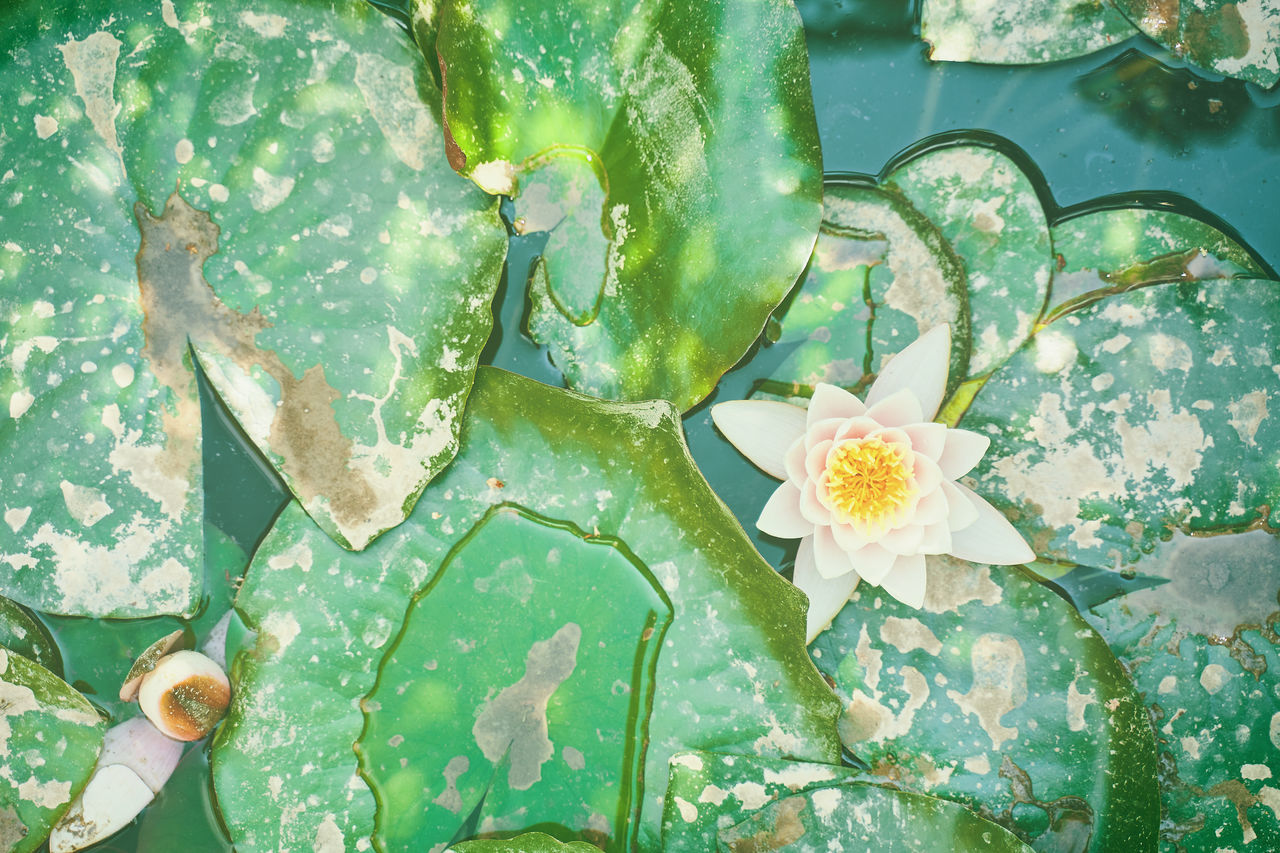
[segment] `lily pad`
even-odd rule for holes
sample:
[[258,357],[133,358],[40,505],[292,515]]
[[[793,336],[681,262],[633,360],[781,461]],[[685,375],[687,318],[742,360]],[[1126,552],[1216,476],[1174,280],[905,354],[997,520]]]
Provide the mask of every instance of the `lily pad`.
[[1108,2],[1082,3],[1077,0],[1030,0],[1016,4],[989,5],[978,0],[924,0],[921,7],[920,35],[930,45],[929,58],[938,61],[968,61],[995,64],[1031,64],[1064,60],[1090,53],[1133,36],[1136,32],[1125,17]]
[[1114,569],[1132,565],[1174,528],[1190,532],[1245,528],[1264,519],[1280,497],[1280,472],[1273,460],[1280,420],[1268,414],[1280,404],[1274,355],[1280,348],[1280,282],[1236,279],[1153,286],[1115,295],[1059,319],[1040,332],[985,385],[963,417],[962,426],[991,436],[992,448],[975,472],[979,491],[999,502],[1039,556],[1072,564]]
[[[373,689],[379,665],[415,591],[436,576],[449,555],[495,504],[512,503],[535,515],[572,522],[580,530],[619,539],[653,575],[672,603],[675,617],[658,652],[642,777],[644,796],[633,832],[640,850],[657,847],[668,757],[680,749],[711,748],[830,762],[839,756],[835,699],[803,653],[804,598],[765,564],[689,460],[676,413],[668,403],[615,404],[585,398],[489,368],[477,373],[459,455],[444,475],[428,487],[409,521],[359,554],[344,552],[311,525],[297,505],[288,506],[256,554],[236,604],[258,639],[232,666],[237,697],[212,750],[217,801],[238,850],[253,851],[327,843],[356,846],[375,832],[375,800],[351,750],[367,723],[358,701]],[[424,776],[418,802],[431,803],[448,790],[447,763]],[[510,558],[545,560],[546,544],[537,538],[527,551],[515,541]],[[471,778],[492,776],[500,760],[469,760]],[[595,724],[592,707],[574,707],[575,726]],[[521,640],[507,658],[526,663],[532,645]],[[568,806],[560,823],[581,820],[581,807]],[[420,664],[419,684],[431,685],[430,670]],[[616,778],[614,785],[635,787],[639,779]],[[605,790],[604,803],[618,802],[618,792]],[[485,596],[472,582],[476,607]],[[617,723],[602,704],[601,720]]]
[[[200,494],[198,404],[187,341],[194,343],[214,385],[252,439],[327,530],[346,546],[359,547],[403,518],[426,481],[448,463],[476,361],[490,330],[489,304],[507,244],[494,202],[452,174],[437,144],[442,132],[418,89],[422,58],[395,22],[366,5],[266,0],[250,9],[189,3],[25,4],[16,17],[27,25],[6,35],[6,55],[26,57],[4,93],[31,158],[14,171],[8,219],[6,323],[22,357],[1,378],[14,418],[5,442],[31,463],[3,483],[7,492],[39,498],[35,523],[24,505],[6,508],[15,537],[29,552],[115,593],[110,602],[47,583],[48,593],[23,590],[23,601],[56,612],[125,616],[191,612],[198,589]],[[24,572],[29,585],[55,571]],[[67,453],[93,442],[100,451]]]
[[1156,0],[1113,0],[1114,4],[1138,29],[1178,55],[1184,56],[1197,65],[1217,73],[1253,82],[1266,89],[1280,81],[1280,6],[1273,0],[1234,2],[1227,0],[1200,0],[1193,4],[1180,5]]
[[1051,231],[1058,265],[1052,283],[1052,301],[1055,307],[1047,313],[1047,321],[1112,294],[1152,284],[1240,277],[1267,278],[1270,271],[1246,248],[1207,222],[1184,214],[1163,209],[1121,208],[1093,211],[1055,223]]
[[927,853],[944,850],[960,853],[1031,853],[1031,849],[1011,833],[950,801],[861,783],[805,791],[770,803],[741,823],[720,832],[717,850],[733,853],[751,851],[790,851],[794,853],[821,853],[832,850],[874,850],[878,853]]
[[[613,850],[630,850],[644,793],[641,778],[658,651],[673,615],[670,601],[653,575],[619,543],[512,507],[496,506],[471,530],[410,605],[402,631],[379,667],[377,684],[365,701],[367,723],[357,747],[362,771],[380,805],[375,838],[382,849],[426,849],[455,835],[462,820],[478,820],[484,834],[549,823]],[[434,800],[422,801],[442,776],[447,786]],[[512,621],[516,610],[528,617]]]
[[1011,158],[992,147],[968,143],[959,138],[938,140],[893,168],[884,180],[885,186],[899,190],[913,206],[934,224],[963,262],[968,286],[969,325],[972,341],[968,376],[980,375],[999,365],[1026,339],[1044,307],[1051,279],[1051,240],[1044,210],[1031,180]]
[[939,231],[900,194],[873,186],[869,181],[837,180],[827,183],[823,224],[811,265],[799,289],[781,313],[779,344],[795,347],[783,363],[761,386],[761,390],[781,397],[810,396],[816,383],[825,382],[859,390],[870,384],[884,360],[936,324],[951,323],[953,330],[952,378],[964,377],[968,350],[968,305],[963,264]]
[[483,840],[462,842],[447,849],[453,853],[590,853],[600,848],[584,842],[573,842],[563,843],[544,833],[525,833],[506,840]]
[[1098,605],[1087,617],[1109,641],[1148,705],[1157,739],[1164,814],[1161,829],[1162,842],[1175,850],[1280,849],[1280,654],[1280,575],[1280,538],[1257,529],[1243,534],[1197,537],[1176,534],[1140,562],[1141,571],[1169,582]]
[[69,685],[38,664],[0,646],[0,729],[6,762],[0,770],[0,847],[13,853],[26,853],[38,849],[51,829],[86,784],[102,745],[105,724],[90,704]]
[[547,348],[571,387],[600,396],[622,399],[666,398],[685,411],[703,398],[757,338],[768,317],[804,269],[815,241],[821,210],[821,163],[801,21],[793,4],[782,0],[603,5],[580,0],[549,10],[512,0],[456,2],[418,2],[416,33],[424,52],[440,57],[450,158],[456,169],[489,191],[514,196],[518,223],[549,231],[549,244],[530,281],[529,333]]
[[8,598],[0,597],[0,645],[33,661],[61,679],[63,672],[63,665],[60,650],[48,629],[33,612]]
[[872,586],[857,589],[830,629],[816,640],[810,651],[846,705],[839,729],[847,747],[870,765],[874,773],[904,788],[962,801],[1043,851],[1154,850],[1160,814],[1154,742],[1143,704],[1107,644],[1070,605],[1019,568],[997,568],[931,556],[924,608],[913,611]]

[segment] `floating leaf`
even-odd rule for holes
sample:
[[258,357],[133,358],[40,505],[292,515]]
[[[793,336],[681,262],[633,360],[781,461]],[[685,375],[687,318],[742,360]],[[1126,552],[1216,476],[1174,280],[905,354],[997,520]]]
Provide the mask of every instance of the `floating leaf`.
[[1280,282],[1241,279],[1158,285],[1109,297],[1048,325],[986,384],[960,424],[991,436],[992,448],[975,473],[979,492],[1000,503],[1040,557],[1101,568],[1130,566],[1173,528],[1191,531],[1242,529],[1264,518],[1280,496],[1280,471],[1273,460],[1280,420],[1269,415],[1280,403],[1274,355],[1280,347]]
[[[620,544],[512,507],[498,506],[470,531],[408,608],[403,630],[380,665],[377,683],[365,702],[367,725],[357,747],[362,771],[381,806],[375,836],[383,849],[425,849],[455,833],[462,817],[476,810],[486,832],[552,823],[618,850],[630,850],[643,794],[641,778],[658,651],[672,616],[671,603],[653,575]],[[425,804],[421,796],[442,774],[447,788]],[[512,621],[515,610],[528,616]]]
[[839,727],[845,744],[880,775],[905,788],[959,800],[1031,841],[1037,850],[1060,852],[1090,850],[1146,850],[1155,844],[1159,813],[1155,749],[1142,703],[1110,649],[1069,604],[1018,568],[993,568],[942,557],[930,558],[924,609],[913,611],[874,587],[860,586],[830,628],[812,646],[813,659],[834,684],[846,707]]
[[968,285],[969,325],[972,341],[968,376],[981,374],[1000,364],[1027,336],[1044,306],[1051,278],[1051,243],[1046,217],[1035,187],[1014,161],[993,147],[946,141],[910,157],[886,176],[885,186],[899,190],[913,206],[932,222],[963,261]]
[[858,779],[866,775],[855,768],[756,756],[690,751],[672,755],[663,822],[662,849],[668,853],[714,850],[718,831],[740,822],[772,801],[798,793]]
[[1176,850],[1280,849],[1280,636],[1280,575],[1280,539],[1264,530],[1200,538],[1176,534],[1142,559],[1139,569],[1169,582],[1098,605],[1088,616],[1122,660],[1148,705],[1158,741],[1163,802],[1162,841]]
[[978,0],[924,0],[921,7],[920,36],[931,45],[929,56],[932,60],[1008,64],[1027,64],[1059,61],[1090,53],[1135,35],[1134,30],[1126,18],[1107,2],[1082,3],[1077,0],[1035,0],[1014,4],[992,6]]
[[47,628],[30,610],[7,598],[0,597],[0,645],[33,661],[61,679],[63,672],[63,665],[60,651],[54,639]]
[[0,849],[16,853],[36,850],[88,780],[102,745],[105,724],[87,701],[69,685],[39,665],[0,646],[0,731],[3,735],[4,763],[0,771]]
[[1180,56],[1185,56],[1196,65],[1217,73],[1253,82],[1267,89],[1280,80],[1280,6],[1273,0],[1234,2],[1227,0],[1204,0],[1183,6],[1155,0],[1112,0],[1117,8],[1141,31]]
[[864,183],[831,180],[827,185],[823,223],[811,266],[799,290],[784,310],[779,343],[796,347],[780,368],[761,386],[764,391],[782,396],[808,396],[819,381],[853,388],[867,385],[885,359],[932,326],[946,322],[955,329],[951,375],[963,377],[967,348],[968,309],[963,264],[935,227],[898,194]]
[[1052,298],[1055,307],[1046,314],[1050,319],[1111,294],[1150,284],[1238,277],[1268,277],[1268,271],[1241,245],[1208,223],[1181,213],[1160,209],[1121,208],[1094,211],[1056,223],[1051,230],[1058,267],[1053,277]]
[[952,802],[931,797],[864,784],[852,784],[805,791],[770,803],[741,823],[720,832],[718,849],[730,851],[791,851],[795,853],[840,850],[874,850],[878,853],[928,853],[945,850],[961,853],[1031,853],[1031,849],[1007,831]]
[[530,282],[529,332],[550,351],[571,386],[600,396],[630,399],[667,398],[684,411],[708,394],[721,374],[742,357],[806,264],[815,238],[821,207],[821,161],[800,18],[791,2],[726,0],[708,3],[616,5],[577,2],[549,11],[513,1],[418,3],[417,37],[427,54],[439,54],[450,155],[455,167],[491,192],[514,195],[518,228],[548,230],[549,244]]
[[[360,554],[345,553],[313,527],[295,504],[286,509],[256,555],[236,607],[258,632],[255,646],[232,665],[237,698],[213,748],[213,769],[218,801],[237,849],[248,851],[325,843],[355,845],[375,831],[375,801],[351,751],[367,721],[356,701],[373,689],[377,668],[412,596],[495,504],[512,503],[533,514],[572,522],[578,529],[619,539],[653,575],[672,602],[675,615],[658,655],[643,772],[644,799],[633,831],[640,850],[656,847],[669,756],[678,750],[704,747],[830,762],[838,757],[834,698],[802,653],[804,598],[766,566],[691,463],[674,410],[666,403],[614,404],[579,397],[495,370],[478,372],[458,458],[425,492],[410,520]],[[473,760],[460,784],[450,779],[449,754],[434,768],[422,767],[418,803],[432,803],[450,789],[491,777],[504,758]],[[541,532],[526,551],[517,541],[509,557],[545,561],[547,548]],[[576,705],[568,711],[573,727],[596,724],[592,706]],[[423,659],[415,683],[444,702]],[[521,639],[506,658],[525,664],[533,646]],[[558,819],[565,825],[586,818],[579,804]],[[620,799],[616,789],[601,791],[605,813]],[[600,724],[618,725],[607,704],[602,704]],[[505,602],[526,586],[489,593]],[[638,779],[614,778],[613,785],[637,787]],[[486,584],[470,585],[478,607]],[[463,706],[456,711],[463,720],[480,709]],[[553,639],[562,622],[536,640]],[[494,682],[494,697],[512,684]],[[574,536],[574,548],[589,547]]]
[[506,840],[485,840],[461,842],[448,848],[453,853],[563,853],[591,853],[600,849],[596,846],[583,842],[562,843],[543,833],[525,833]]

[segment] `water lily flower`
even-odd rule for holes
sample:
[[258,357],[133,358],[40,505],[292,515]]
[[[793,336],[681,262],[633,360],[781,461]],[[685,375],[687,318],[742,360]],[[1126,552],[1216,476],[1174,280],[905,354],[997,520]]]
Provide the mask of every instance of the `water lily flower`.
[[807,410],[776,401],[745,400],[721,403],[711,409],[714,423],[736,448],[765,473],[783,481],[765,505],[756,526],[763,532],[780,538],[801,538],[792,581],[809,596],[807,641],[826,628],[861,579],[878,586],[903,603],[919,609],[925,598],[927,555],[946,555],[994,565],[1022,564],[1034,559],[1034,553],[999,511],[958,481],[980,461],[991,443],[987,436],[933,422],[945,391],[949,365],[950,328],[940,324],[891,358],[863,399],[825,382],[817,385]]

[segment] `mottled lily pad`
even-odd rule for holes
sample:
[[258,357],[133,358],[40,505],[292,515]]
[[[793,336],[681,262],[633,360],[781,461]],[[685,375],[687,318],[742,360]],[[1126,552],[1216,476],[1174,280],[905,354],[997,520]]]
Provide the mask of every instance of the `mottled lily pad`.
[[[657,848],[668,756],[685,748],[713,748],[831,763],[839,757],[835,698],[803,653],[804,597],[767,567],[689,460],[676,411],[667,403],[618,404],[589,399],[488,368],[478,372],[457,460],[425,492],[409,521],[357,555],[341,550],[311,524],[296,504],[287,507],[257,552],[236,605],[257,635],[253,648],[238,656],[232,670],[237,697],[212,750],[217,801],[238,850],[250,851],[327,844],[358,846],[375,831],[375,799],[352,751],[367,722],[357,701],[373,688],[378,668],[415,592],[434,577],[450,553],[495,504],[512,503],[538,515],[571,522],[583,531],[618,539],[653,574],[672,603],[675,615],[658,654],[643,773],[644,799],[633,831],[640,850]],[[432,803],[450,787],[446,764],[420,782],[419,802]],[[463,785],[493,774],[499,759],[471,760]],[[511,558],[546,559],[545,542],[526,555],[517,541]],[[522,640],[508,657],[524,663],[532,647]],[[586,726],[596,712],[574,706]],[[602,791],[605,803],[618,802],[617,792]],[[581,805],[561,822],[581,820]]]
[[66,811],[87,781],[102,745],[105,723],[81,694],[46,669],[0,645],[0,743],[4,748],[4,762],[0,769],[0,848],[15,853],[28,853],[39,848],[57,819]]
[[931,45],[929,56],[932,60],[1009,64],[1027,64],[1059,61],[1090,53],[1133,36],[1134,31],[1128,20],[1108,2],[1080,2],[1076,0],[1027,0],[1017,3],[991,5],[981,0],[924,0],[921,7],[920,36]]
[[[382,849],[431,849],[455,835],[462,822],[478,820],[484,834],[549,823],[615,851],[631,850],[643,795],[642,774],[657,655],[672,617],[671,603],[653,575],[620,543],[511,507],[499,506],[485,516],[453,551],[408,609],[403,630],[380,665],[377,684],[364,702],[368,722],[357,747],[363,772],[380,804],[375,838]],[[424,802],[423,790],[433,790],[441,777],[447,785],[440,795]]]
[[35,662],[60,678],[64,675],[61,654],[56,642],[46,626],[27,608],[7,598],[0,597],[0,645]]
[[1270,87],[1280,80],[1280,5],[1273,0],[1245,0],[1241,2],[1226,0],[1198,0],[1194,3],[1181,4],[1158,0],[1113,0],[1116,7],[1128,17],[1135,27],[1161,44],[1199,66],[1217,73],[1253,82],[1263,87]]
[[795,348],[760,388],[779,397],[810,396],[816,383],[825,382],[859,390],[869,385],[883,362],[923,332],[944,321],[953,327],[952,378],[964,377],[967,355],[968,303],[963,263],[939,231],[900,194],[874,186],[868,181],[833,180],[827,183],[823,224],[809,271],[782,313],[778,344]]
[[828,631],[817,638],[810,652],[846,704],[839,731],[848,748],[872,766],[873,772],[907,789],[959,800],[1011,830],[1041,851],[1116,850],[1153,850],[1160,813],[1155,748],[1142,702],[1110,649],[1069,604],[1019,568],[991,567],[931,556],[924,609],[910,610],[876,588],[858,588]]
[[1280,404],[1275,353],[1280,350],[1280,282],[1236,279],[1153,286],[1115,295],[1059,319],[1037,334],[978,394],[960,425],[992,436],[992,448],[974,473],[978,490],[1000,505],[1042,558],[1103,568],[1130,567],[1174,528],[1189,531],[1243,529],[1265,518],[1280,497],[1280,471],[1274,460],[1280,420],[1270,414]]
[[1161,840],[1171,850],[1280,849],[1280,617],[1280,539],[1260,529],[1242,534],[1201,537],[1174,536],[1140,561],[1140,571],[1169,582],[1098,605],[1088,616],[1124,663],[1148,706],[1157,738],[1164,813]]
[[719,377],[745,353],[809,259],[821,213],[821,163],[801,20],[792,3],[781,0],[606,5],[580,0],[549,9],[512,0],[456,2],[418,2],[415,31],[425,54],[440,57],[450,158],[456,168],[489,191],[514,196],[519,230],[546,230],[550,242],[531,279],[528,330],[549,352],[572,388],[615,399],[666,398],[685,411],[709,393]]
[[506,840],[484,840],[461,842],[447,849],[453,853],[591,853],[600,849],[585,842],[573,842],[563,843],[544,833],[525,833]]

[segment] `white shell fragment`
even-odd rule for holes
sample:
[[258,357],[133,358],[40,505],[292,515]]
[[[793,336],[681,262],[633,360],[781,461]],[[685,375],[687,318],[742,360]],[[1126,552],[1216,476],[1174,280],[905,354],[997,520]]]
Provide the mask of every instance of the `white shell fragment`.
[[138,694],[138,700],[143,712],[159,731],[175,740],[192,741],[205,737],[225,714],[230,702],[230,685],[225,673],[213,660],[197,652],[185,650],[162,657],[143,679]]
[[128,824],[154,798],[154,792],[132,769],[120,763],[98,767],[79,797],[72,804],[68,811],[53,829],[49,839],[49,853],[70,853],[84,848],[110,836]]

